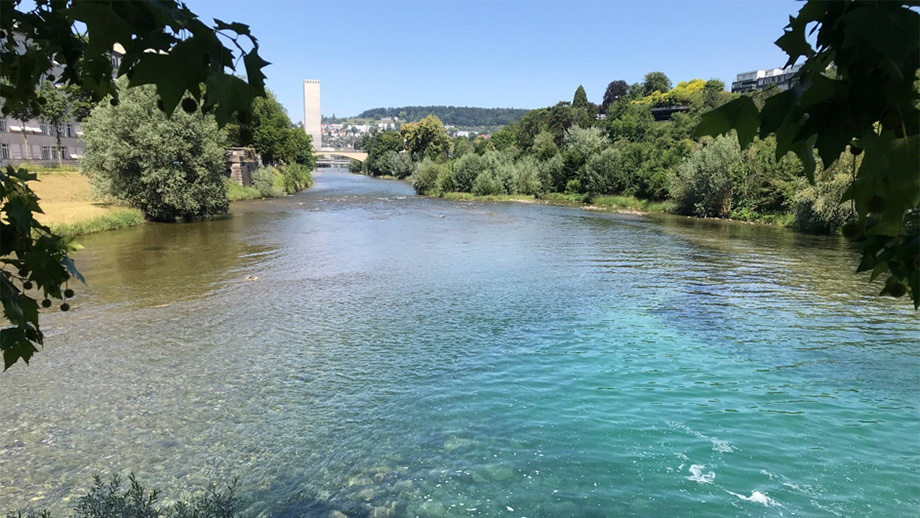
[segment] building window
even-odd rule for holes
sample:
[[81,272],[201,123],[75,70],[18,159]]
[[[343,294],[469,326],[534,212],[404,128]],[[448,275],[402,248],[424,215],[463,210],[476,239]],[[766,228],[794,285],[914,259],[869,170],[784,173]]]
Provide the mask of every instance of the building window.
[[42,135],[53,136],[52,130],[52,126],[45,122],[41,122],[40,127]]
[[10,149],[10,145],[6,143],[2,143],[4,144],[0,144],[0,159],[10,159],[11,157]]
[[71,138],[75,137],[75,133],[74,128],[72,123],[67,123],[65,127],[66,135],[67,137],[71,137]]
[[51,159],[56,160],[58,160],[59,156],[59,151],[57,147],[51,147]]
[[51,158],[51,147],[49,146],[41,146],[41,156],[42,160],[50,160]]
[[67,152],[67,147],[63,145],[60,149],[60,154],[62,159],[65,160],[71,159],[70,158]]
[[10,131],[9,130],[8,123],[6,119],[0,119],[0,132],[1,132],[5,133]]

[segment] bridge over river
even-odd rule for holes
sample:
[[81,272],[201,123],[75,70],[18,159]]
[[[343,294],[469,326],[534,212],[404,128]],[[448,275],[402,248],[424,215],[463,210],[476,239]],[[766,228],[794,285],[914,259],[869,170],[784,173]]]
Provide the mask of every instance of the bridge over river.
[[316,152],[317,158],[317,166],[332,166],[347,165],[349,160],[352,159],[362,162],[366,160],[367,156],[366,152],[350,150],[325,150]]

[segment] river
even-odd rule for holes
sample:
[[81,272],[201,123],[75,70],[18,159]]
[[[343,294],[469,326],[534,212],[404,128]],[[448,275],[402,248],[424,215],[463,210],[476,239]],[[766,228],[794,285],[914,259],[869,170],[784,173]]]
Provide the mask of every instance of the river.
[[326,517],[334,509],[352,516],[505,516],[509,517],[640,516],[907,516],[920,510],[920,322],[907,301],[874,296],[879,288],[854,275],[855,257],[842,239],[800,234],[779,228],[655,215],[620,214],[538,204],[461,202],[415,196],[407,184],[329,171],[316,174],[313,189],[281,200],[235,203],[230,219],[194,224],[154,224],[84,237],[76,261],[89,284],[77,287],[72,311],[43,315],[47,344],[28,366],[18,364],[0,377],[0,512],[47,507],[61,514],[92,484],[92,474],[129,473],[170,497],[238,477],[246,515]]

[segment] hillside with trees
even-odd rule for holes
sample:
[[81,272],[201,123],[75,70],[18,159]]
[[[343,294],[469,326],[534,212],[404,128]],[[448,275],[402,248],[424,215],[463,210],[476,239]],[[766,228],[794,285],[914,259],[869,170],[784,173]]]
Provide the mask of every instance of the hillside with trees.
[[519,120],[528,110],[511,108],[488,108],[445,106],[407,106],[392,108],[377,108],[366,110],[360,114],[356,118],[376,120],[393,116],[403,122],[417,122],[432,114],[446,125],[461,127],[500,127]]

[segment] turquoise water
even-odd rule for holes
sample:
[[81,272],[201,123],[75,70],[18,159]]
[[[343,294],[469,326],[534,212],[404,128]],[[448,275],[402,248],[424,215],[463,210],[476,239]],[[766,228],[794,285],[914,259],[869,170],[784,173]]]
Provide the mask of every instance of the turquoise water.
[[70,313],[47,315],[48,344],[29,367],[16,366],[0,378],[0,509],[67,508],[89,487],[92,473],[135,472],[140,480],[172,496],[239,476],[247,515],[327,517],[333,509],[351,516],[906,516],[920,510],[920,323],[906,302],[874,297],[877,290],[852,274],[856,261],[844,241],[743,224],[600,212],[540,205],[457,202],[417,197],[402,183],[324,171],[309,192],[275,201],[237,204],[230,220],[191,225],[154,225],[86,237],[77,261],[87,279]]

